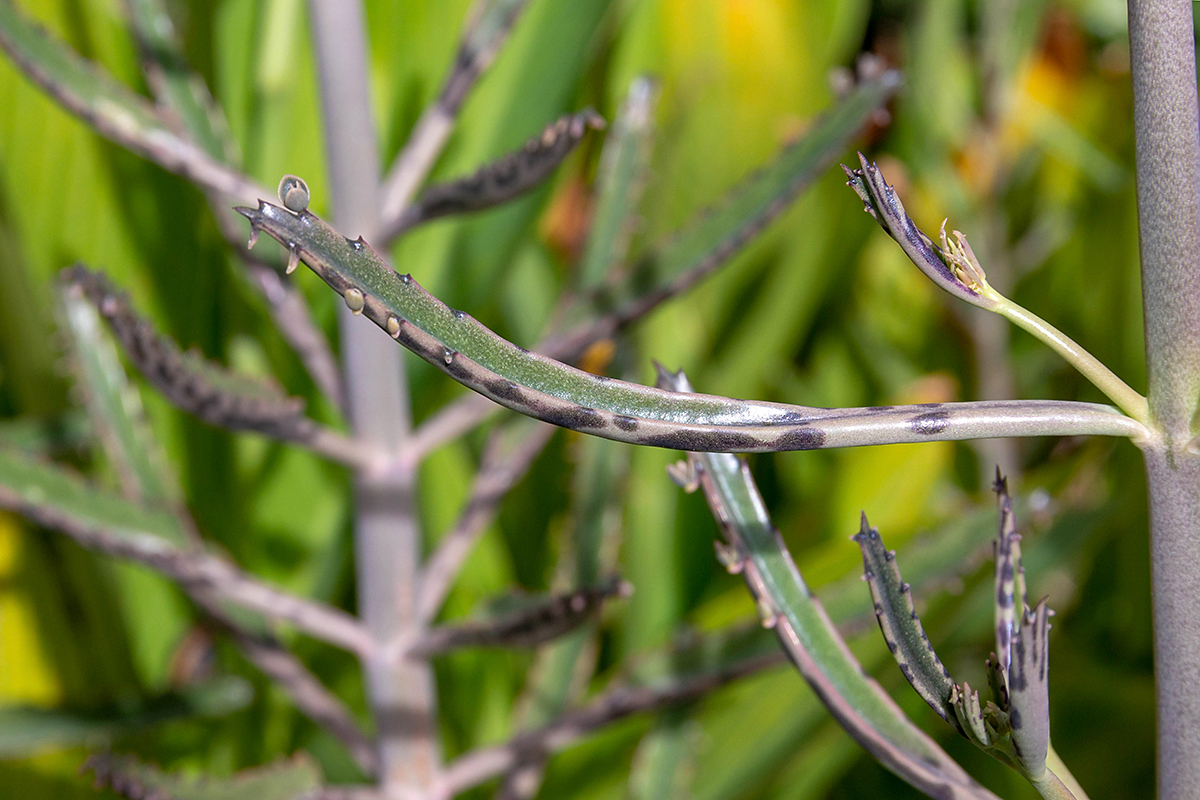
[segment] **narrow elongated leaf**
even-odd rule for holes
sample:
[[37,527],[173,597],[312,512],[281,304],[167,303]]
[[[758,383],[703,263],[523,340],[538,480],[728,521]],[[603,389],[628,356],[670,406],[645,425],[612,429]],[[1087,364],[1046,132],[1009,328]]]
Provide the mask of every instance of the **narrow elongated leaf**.
[[174,504],[181,499],[179,486],[172,475],[165,454],[149,428],[138,390],[128,381],[109,331],[105,328],[93,303],[85,298],[81,286],[65,282],[59,287],[64,327],[69,339],[71,358],[92,424],[103,442],[105,451],[115,466],[127,496],[152,503]]
[[10,0],[3,0],[0,4],[0,46],[24,73],[68,110],[80,117],[105,137],[153,161],[169,171],[179,174],[222,194],[251,201],[267,193],[254,182],[210,156],[190,138],[180,135],[163,119],[151,104],[55,39],[17,10]]
[[158,723],[198,717],[210,718],[224,716],[244,708],[252,698],[251,686],[241,678],[225,677],[211,682],[139,701],[134,705],[88,709],[13,707],[0,707],[0,757],[7,758],[31,756],[48,749],[82,745],[98,745],[116,736],[143,729]]
[[933,710],[946,721],[957,727],[957,719],[950,698],[955,685],[948,671],[937,656],[925,633],[913,604],[910,585],[902,580],[896,561],[895,552],[887,550],[877,529],[870,526],[864,513],[861,530],[852,537],[862,549],[865,575],[874,603],[874,611],[885,641],[906,679]]
[[615,596],[627,596],[633,589],[628,583],[615,578],[601,584],[530,602],[527,606],[487,619],[431,628],[411,652],[422,657],[461,647],[530,647],[561,636],[580,626],[595,615],[604,601]]
[[578,288],[583,291],[596,288],[612,270],[625,261],[633,234],[638,206],[645,186],[652,148],[658,88],[648,77],[639,77],[632,84],[606,142],[602,153],[597,183],[597,196],[590,229],[578,271]]
[[174,551],[189,541],[177,518],[172,513],[144,508],[117,495],[96,488],[66,470],[9,450],[0,449],[0,506],[15,510],[48,527],[59,528],[66,526],[90,536],[110,538],[116,547],[140,548],[149,552]]
[[107,786],[115,793],[130,800],[299,800],[320,789],[322,777],[317,767],[307,756],[301,755],[263,767],[243,771],[227,778],[204,777],[164,771],[129,756],[100,755],[89,758],[84,767],[94,773],[97,788]]
[[[918,789],[937,797],[993,797],[905,716],[878,684],[867,675],[842,640],[817,599],[810,592],[769,516],[744,460],[731,455],[704,453],[693,456],[706,497],[730,544],[743,559],[741,571],[764,616],[764,624],[773,627],[786,653],[842,726],[881,763]],[[672,374],[660,369],[660,384],[684,392],[692,389],[682,373]]]
[[435,162],[451,132],[462,104],[483,73],[489,68],[527,4],[529,0],[477,0],[466,24],[455,60],[437,98],[424,110],[403,149],[397,157],[381,187],[381,217],[389,230],[401,230],[397,224],[412,196]]
[[63,281],[74,285],[96,308],[120,341],[127,355],[143,375],[176,405],[208,423],[235,430],[245,429],[289,439],[303,438],[311,424],[303,415],[303,401],[284,395],[276,386],[230,373],[195,354],[181,352],[176,344],[153,329],[150,323],[133,311],[126,297],[115,290],[103,275],[91,272],[81,265],[64,272]]
[[787,147],[735,189],[716,206],[699,214],[693,223],[672,237],[668,243],[645,254],[634,267],[629,284],[620,290],[621,315],[631,319],[666,298],[684,291],[727,261],[787,209],[797,196],[828,168],[902,84],[900,73],[886,72],[877,77],[865,79],[818,120],[807,134]]
[[573,115],[565,116],[547,126],[541,134],[527,141],[522,148],[482,167],[471,176],[428,187],[397,221],[394,230],[385,231],[384,238],[389,238],[412,226],[443,216],[480,211],[502,204],[517,197],[538,185],[574,150],[588,130],[602,128],[605,122],[594,110],[588,109]]
[[1106,406],[1048,401],[1007,401],[849,409],[822,409],[672,392],[593,375],[509,343],[463,312],[448,308],[406,275],[397,274],[365,241],[346,238],[308,210],[296,213],[262,200],[257,208],[237,208],[251,223],[253,243],[261,230],[283,244],[341,295],[354,313],[366,316],[399,342],[464,385],[509,408],[553,424],[620,441],[703,452],[745,452],[799,450],[905,442],[1029,435],[1105,434],[1139,437],[1146,433],[1141,424]]
[[234,143],[222,110],[212,96],[201,75],[188,66],[173,21],[163,0],[124,0],[142,55],[143,67],[147,80],[168,117],[177,119],[177,129],[194,139],[207,154],[222,162],[235,164],[239,161]]

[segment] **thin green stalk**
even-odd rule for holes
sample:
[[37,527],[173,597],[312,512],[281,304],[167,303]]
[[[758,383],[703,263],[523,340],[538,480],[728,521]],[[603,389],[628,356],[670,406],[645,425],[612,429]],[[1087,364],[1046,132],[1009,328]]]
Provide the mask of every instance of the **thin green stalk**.
[[1149,492],[1158,734],[1158,797],[1165,800],[1200,797],[1200,607],[1200,456],[1186,448],[1200,395],[1200,111],[1198,107],[1192,5],[1184,0],[1129,0],[1130,57],[1133,83],[1139,218],[1150,418],[1160,434],[1144,447]]
[[[369,235],[379,227],[379,157],[369,93],[364,11],[360,3],[312,0],[309,5],[321,93],[332,205],[337,219],[346,229]],[[414,591],[419,563],[420,533],[414,512],[415,466],[395,458],[391,469],[358,472],[355,478],[355,549],[359,610],[370,633],[377,643],[386,643],[419,628]],[[433,675],[428,662],[377,656],[364,662],[369,700],[377,730],[381,785],[386,793],[428,788],[440,759],[436,739]],[[343,308],[339,320],[351,423],[357,436],[387,451],[399,453],[411,432],[407,383],[398,352],[387,339]]]
[[996,312],[1036,337],[1065,359],[1115,403],[1125,413],[1144,424],[1148,421],[1147,399],[1133,389],[1088,351],[1055,327],[1035,314],[1005,297],[995,293],[998,302]]

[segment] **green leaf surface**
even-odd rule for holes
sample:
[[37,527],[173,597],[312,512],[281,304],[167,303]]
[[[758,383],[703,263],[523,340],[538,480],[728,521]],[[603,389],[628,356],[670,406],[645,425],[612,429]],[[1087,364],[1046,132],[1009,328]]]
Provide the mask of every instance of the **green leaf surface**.
[[148,101],[115,80],[97,65],[86,60],[25,17],[9,0],[0,3],[0,46],[31,80],[38,84],[70,111],[83,119],[102,135],[148,158],[168,170],[189,177],[229,196],[252,198],[261,193],[251,182],[214,159],[190,139],[176,132]]
[[864,513],[860,530],[853,538],[860,546],[863,556],[864,576],[869,586],[877,619],[885,641],[905,677],[917,692],[938,715],[953,725],[957,719],[950,698],[954,683],[929,641],[914,607],[910,585],[902,580],[896,561],[896,552],[887,550],[877,529],[870,526]]
[[165,511],[150,509],[129,501],[116,494],[96,488],[65,469],[10,450],[0,449],[0,505],[20,512],[43,525],[54,528],[65,526],[89,535],[111,536],[116,542],[155,551],[186,546],[189,540],[175,515]]
[[253,697],[250,685],[241,678],[226,677],[178,691],[139,699],[133,703],[92,709],[45,708],[14,706],[0,707],[0,759],[29,756],[48,750],[81,745],[96,746],[117,737],[161,723],[196,718],[219,718],[245,708]]
[[281,761],[267,766],[243,771],[226,778],[198,777],[177,772],[167,772],[131,757],[113,756],[92,756],[85,766],[93,772],[98,786],[107,785],[117,794],[130,800],[255,800],[299,800],[321,786],[321,776],[317,767],[307,756],[298,755],[287,761]]

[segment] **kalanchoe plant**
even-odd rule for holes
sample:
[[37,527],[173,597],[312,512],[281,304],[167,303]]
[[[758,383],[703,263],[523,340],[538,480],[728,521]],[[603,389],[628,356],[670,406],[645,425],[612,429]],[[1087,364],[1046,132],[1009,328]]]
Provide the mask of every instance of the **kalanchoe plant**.
[[[293,760],[200,784],[132,758],[100,756],[90,762],[98,781],[129,797],[416,798],[442,800],[499,778],[498,798],[529,798],[539,793],[551,755],[591,732],[638,712],[666,711],[637,753],[654,777],[629,781],[645,797],[686,770],[672,757],[688,739],[680,705],[786,657],[846,731],[882,765],[929,797],[995,798],[906,715],[850,650],[838,625],[854,613],[825,611],[789,553],[741,454],[1006,437],[1101,436],[1128,438],[1144,452],[1150,489],[1158,671],[1160,797],[1175,800],[1200,795],[1200,614],[1200,455],[1194,422],[1200,402],[1200,143],[1190,9],[1183,4],[1129,0],[1150,389],[1144,398],[1065,334],[994,289],[966,236],[943,225],[936,241],[920,229],[874,163],[843,169],[865,208],[924,274],[957,299],[1012,320],[1063,356],[1115,404],[1015,399],[830,409],[694,393],[686,376],[659,368],[657,387],[641,385],[618,347],[634,323],[703,280],[754,240],[871,125],[880,123],[902,77],[867,58],[831,108],[711,210],[654,246],[633,247],[654,129],[654,82],[635,79],[603,145],[590,233],[575,235],[579,264],[540,341],[527,350],[434,296],[394,263],[393,242],[432,220],[520,206],[605,125],[591,109],[560,117],[568,98],[536,120],[526,144],[441,182],[429,180],[465,101],[525,11],[525,0],[478,0],[443,82],[390,165],[383,167],[373,114],[364,10],[360,3],[309,2],[329,180],[329,203],[291,173],[278,182],[278,206],[244,167],[220,108],[188,63],[166,8],[157,0],[129,0],[127,12],[153,102],[133,91],[0,0],[0,46],[27,77],[103,136],[201,188],[224,242],[239,240],[249,219],[251,247],[263,232],[283,246],[236,252],[240,272],[328,405],[306,405],[277,387],[181,350],[104,277],[81,265],[62,272],[60,322],[101,461],[118,475],[117,492],[48,457],[0,446],[0,504],[99,553],[137,563],[174,582],[204,619],[204,635],[225,640],[325,736],[324,757],[341,775],[328,783],[302,753]],[[172,404],[208,424],[301,447],[348,470],[353,491],[354,612],[252,575],[204,534],[137,390],[116,355],[115,347]],[[880,630],[907,680],[952,729],[1023,775],[1048,799],[1087,797],[1050,745],[1047,600],[1029,606],[1007,482],[997,479],[1001,528],[995,547],[995,652],[986,664],[991,701],[953,679],[931,646],[895,559],[864,514],[857,536]],[[768,634],[738,628],[666,647],[640,665],[625,659],[604,689],[583,700],[610,657],[595,634],[609,604],[631,593],[615,568],[611,499],[622,479],[627,451],[613,442],[689,451],[670,475],[689,490],[701,487],[725,538],[717,558],[745,582]],[[417,474],[448,442],[478,426],[498,406],[587,435],[567,517],[575,538],[558,560],[554,590],[510,610],[436,622],[480,532],[551,439],[551,428],[517,416],[492,426],[460,516],[428,556],[424,552]],[[436,687],[433,659],[479,648],[540,648],[504,740],[443,760],[437,704],[454,701],[455,686]],[[449,402],[416,425],[398,343],[477,394]],[[342,651],[361,667],[363,704],[370,723],[308,663],[302,637]],[[163,695],[135,712],[103,716],[109,735],[142,724],[162,699],[174,720],[244,706],[244,695],[206,705],[195,689]],[[303,262],[343,299],[338,356],[290,276]],[[962,574],[967,546],[947,534],[936,550],[955,557],[926,571],[931,579]],[[16,715],[88,730],[69,708],[56,715]]]

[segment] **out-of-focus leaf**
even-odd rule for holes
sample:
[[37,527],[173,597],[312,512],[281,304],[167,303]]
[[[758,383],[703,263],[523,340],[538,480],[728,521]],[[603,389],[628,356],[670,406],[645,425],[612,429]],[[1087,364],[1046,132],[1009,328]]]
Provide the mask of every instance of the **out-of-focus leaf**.
[[163,722],[195,718],[212,718],[224,716],[246,707],[251,700],[252,690],[247,681],[234,677],[225,677],[200,685],[115,706],[91,709],[46,708],[18,706],[0,707],[0,758],[24,757],[49,749],[81,745],[96,746],[119,736]]
[[589,129],[598,129],[604,127],[604,120],[591,108],[576,114],[562,117],[544,128],[540,134],[528,140],[523,147],[481,167],[471,175],[445,183],[436,184],[427,188],[396,222],[393,229],[381,234],[384,240],[410,227],[439,217],[480,211],[506,203],[531,190],[551,175],[554,170],[575,148]]
[[0,45],[24,72],[68,109],[85,120],[104,136],[150,159],[166,169],[186,176],[224,194],[250,200],[263,193],[256,185],[211,157],[190,139],[180,136],[166,123],[153,106],[31,22],[9,1],[0,4]]
[[67,451],[80,451],[90,443],[90,426],[84,412],[71,411],[50,419],[42,419],[28,416],[11,419],[0,422],[0,447],[7,447],[42,455],[52,455]]
[[64,273],[64,281],[78,287],[80,294],[93,304],[112,329],[130,359],[144,376],[178,406],[208,423],[232,429],[247,429],[287,438],[299,437],[310,424],[302,413],[304,405],[302,399],[286,397],[276,385],[232,373],[195,354],[181,352],[173,341],[155,331],[149,321],[137,315],[124,295],[116,291],[104,276],[79,265]]
[[176,517],[171,513],[142,507],[115,494],[96,488],[64,469],[12,451],[0,449],[0,504],[24,514],[39,523],[51,527],[67,526],[87,533],[112,536],[118,541],[126,540],[132,545],[158,550],[186,546],[189,540]]
[[611,270],[624,262],[632,239],[639,204],[646,181],[653,141],[658,87],[652,79],[642,76],[633,82],[609,134],[602,153],[597,184],[597,196],[585,248],[578,267],[577,287],[584,291],[596,288],[608,275]]
[[717,206],[704,212],[689,226],[674,236],[669,243],[644,255],[633,270],[631,285],[621,293],[641,304],[666,292],[676,294],[705,276],[743,247],[783,212],[802,191],[832,163],[899,87],[902,80],[897,72],[885,72],[882,76],[865,80],[823,116],[810,131],[737,187]]
[[64,328],[69,339],[72,361],[92,424],[104,444],[105,451],[113,463],[127,497],[147,503],[170,506],[180,501],[180,492],[160,445],[151,432],[138,390],[129,383],[116,348],[93,303],[85,297],[81,287],[67,282],[60,289]]
[[1049,743],[1048,659],[1049,647],[1048,637],[1050,612],[1043,598],[1034,609],[1023,611],[1020,628],[1013,640],[1013,659],[1009,674],[1009,721],[1012,728],[1013,746],[1022,769],[1036,785],[1046,770],[1046,759]]
[[204,777],[164,771],[130,757],[104,755],[91,757],[85,766],[94,773],[97,786],[108,786],[116,793],[131,800],[275,800],[298,800],[321,787],[321,776],[315,764],[306,755],[297,755],[289,760],[241,772],[226,778]]
[[235,145],[231,138],[223,113],[211,95],[202,77],[188,67],[174,23],[163,0],[125,0],[130,19],[142,52],[144,70],[153,90],[168,113],[178,118],[179,127],[192,137],[213,158],[233,164],[238,162]]

